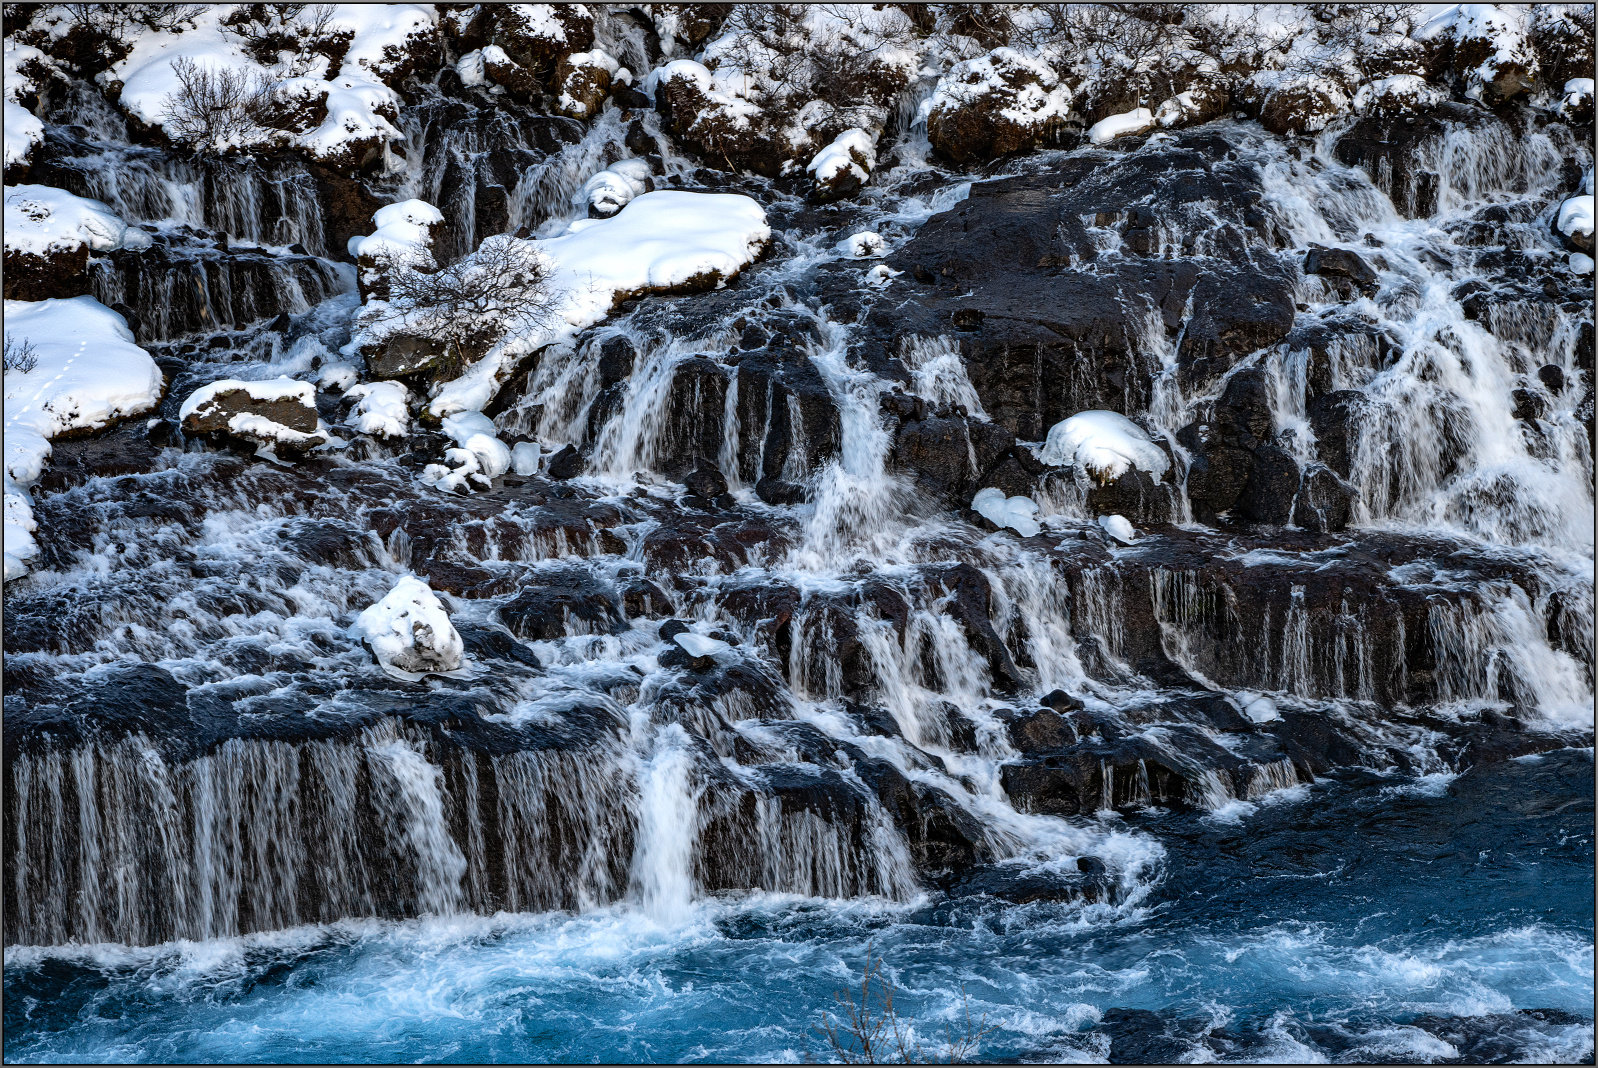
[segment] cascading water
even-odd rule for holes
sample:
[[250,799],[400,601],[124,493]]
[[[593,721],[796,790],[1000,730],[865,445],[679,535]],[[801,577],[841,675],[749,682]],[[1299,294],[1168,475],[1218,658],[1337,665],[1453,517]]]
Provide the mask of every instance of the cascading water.
[[[1591,161],[1566,128],[1451,125],[1416,151],[1427,193],[1349,155],[1350,122],[1290,142],[1229,118],[1132,142],[1021,154],[977,180],[939,170],[907,89],[893,152],[857,201],[817,206],[799,179],[713,173],[673,146],[672,117],[611,105],[587,123],[449,88],[436,76],[408,89],[401,166],[355,178],[287,156],[218,165],[128,143],[126,123],[97,96],[59,95],[48,133],[60,152],[33,177],[105,203],[155,243],[95,257],[88,278],[102,304],[124,306],[171,382],[156,417],[57,449],[33,502],[42,536],[35,573],[7,586],[6,917],[8,1058],[57,1059],[121,1050],[129,1057],[793,1058],[867,951],[883,952],[923,1029],[977,1007],[997,1024],[983,1057],[1101,1058],[1134,1033],[1146,1059],[1453,1056],[1432,1019],[1526,1017],[1510,1052],[1563,1058],[1590,1038],[1590,952],[1592,613],[1591,301],[1515,289],[1510,254],[1546,261],[1565,160]],[[453,443],[428,419],[393,440],[355,433],[348,405],[325,385],[315,399],[338,447],[278,464],[182,438],[181,401],[217,377],[318,379],[349,353],[356,273],[342,253],[356,209],[417,198],[442,208],[441,265],[505,231],[551,239],[589,216],[583,183],[622,159],[647,162],[655,188],[744,192],[762,203],[774,235],[763,259],[711,292],[626,298],[602,323],[529,357],[486,408],[500,437],[546,458],[477,492],[443,493],[420,477]],[[416,681],[381,672],[352,626],[407,573],[427,580],[462,640],[462,669]],[[1045,461],[1052,425],[1102,407],[1128,415],[1167,461],[1165,473]],[[1427,915],[1481,908],[1469,884],[1503,876],[1518,889],[1440,942],[1420,933]],[[987,487],[1035,503],[1039,534],[1001,528],[966,507]],[[1546,905],[1498,840],[1545,842]],[[610,12],[632,63],[649,64],[661,26]],[[1307,249],[1358,254],[1375,279],[1306,270]],[[840,241],[869,230],[888,248],[858,262]],[[425,374],[406,379],[415,411],[439,395]]]

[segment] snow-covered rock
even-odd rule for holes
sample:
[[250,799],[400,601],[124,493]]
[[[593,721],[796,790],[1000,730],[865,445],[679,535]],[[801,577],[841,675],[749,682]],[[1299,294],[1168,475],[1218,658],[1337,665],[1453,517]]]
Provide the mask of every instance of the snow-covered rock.
[[357,399],[347,421],[358,433],[389,438],[403,437],[409,431],[409,415],[408,408],[409,390],[402,383],[386,381],[351,385],[346,392],[346,397]]
[[105,204],[41,184],[6,187],[4,206],[4,290],[6,299],[38,301],[80,295],[88,290],[87,265],[89,253],[150,246],[151,238],[145,231],[130,227]]
[[7,370],[4,376],[5,579],[25,574],[28,560],[37,554],[29,488],[40,476],[51,453],[50,439],[69,431],[105,429],[115,421],[150,410],[160,399],[165,384],[161,371],[147,353],[136,345],[124,318],[87,296],[33,302],[5,301],[5,329],[8,343],[30,346],[36,363],[31,371]]
[[1110,116],[1094,124],[1089,131],[1089,141],[1094,144],[1104,144],[1118,137],[1139,134],[1155,126],[1155,116],[1149,109],[1140,107],[1129,112]]
[[882,254],[885,247],[885,241],[878,233],[871,231],[863,231],[850,236],[839,243],[837,247],[848,255],[854,258],[868,258]]
[[1594,197],[1589,193],[1568,198],[1560,206],[1555,223],[1556,229],[1565,239],[1572,250],[1590,254],[1593,250],[1594,210]]
[[812,194],[819,202],[831,202],[854,195],[867,181],[876,159],[876,139],[864,130],[852,127],[842,133],[813,157],[806,168],[814,182]]
[[1112,481],[1131,468],[1137,468],[1159,477],[1169,468],[1169,459],[1139,426],[1123,415],[1108,411],[1085,411],[1072,416],[1051,427],[1039,459],[1046,464],[1057,466],[1076,465],[1101,482]]
[[186,434],[247,442],[255,445],[257,455],[277,459],[299,455],[328,443],[330,436],[317,414],[314,385],[284,377],[269,381],[219,380],[199,388],[184,401],[178,416]]
[[607,218],[613,216],[634,198],[654,189],[653,174],[647,161],[639,159],[625,159],[617,162],[589,178],[578,191],[575,198],[578,204],[586,205],[591,218]]
[[1123,544],[1132,544],[1137,538],[1136,532],[1130,521],[1120,515],[1105,515],[1098,518],[1098,524],[1110,537]]
[[971,508],[998,527],[1012,529],[1023,537],[1031,537],[1040,532],[1041,526],[1034,517],[1039,507],[1031,498],[1023,496],[1006,497],[1001,490],[990,487],[981,490],[973,497]]
[[[756,258],[770,239],[770,229],[760,204],[742,195],[657,190],[636,197],[611,219],[578,221],[557,238],[525,243],[548,263],[552,317],[541,323],[506,323],[502,338],[484,358],[442,388],[428,408],[437,417],[481,409],[496,393],[503,373],[514,367],[518,358],[602,321],[621,300],[653,292],[692,292],[720,287]],[[405,309],[385,309],[366,325],[362,344],[405,329]],[[515,241],[509,236],[488,241]]]
[[1337,117],[1348,112],[1353,104],[1342,85],[1329,78],[1313,74],[1295,74],[1272,70],[1260,72],[1251,79],[1251,90],[1263,97],[1258,120],[1265,129],[1278,135],[1318,133]]
[[1578,275],[1591,275],[1594,271],[1594,259],[1586,254],[1575,252],[1568,255],[1567,265],[1571,272]]
[[1353,99],[1353,109],[1362,115],[1399,115],[1412,114],[1438,106],[1450,97],[1446,91],[1431,85],[1421,76],[1413,74],[1399,74],[1364,84],[1357,91]]
[[351,364],[340,361],[331,361],[323,364],[318,374],[317,385],[326,390],[346,391],[358,382],[358,370]]
[[1567,81],[1564,87],[1560,107],[1560,115],[1567,122],[1573,125],[1585,127],[1592,125],[1594,117],[1595,80],[1591,78],[1574,78]]
[[35,99],[39,86],[32,72],[46,69],[48,62],[43,52],[37,48],[15,41],[8,36],[4,43],[4,167],[8,182],[25,180],[34,159],[34,152],[43,139],[43,124],[29,109],[26,102]]
[[924,105],[928,136],[935,148],[958,162],[994,158],[1033,148],[1053,125],[1068,117],[1073,97],[1051,68],[1039,60],[1003,46],[983,56],[957,63],[939,82],[934,94]]
[[1461,4],[1442,9],[1414,34],[1418,40],[1444,45],[1451,49],[1453,70],[1464,81],[1466,97],[1496,104],[1523,95],[1533,87],[1539,65],[1529,33],[1530,5],[1498,4]]
[[431,673],[444,674],[460,670],[465,662],[463,642],[438,598],[427,583],[413,575],[405,575],[398,580],[388,594],[358,615],[351,634],[365,642],[384,671],[401,679],[416,681]]
[[1154,112],[1155,123],[1163,128],[1180,128],[1198,125],[1222,117],[1226,113],[1230,97],[1230,90],[1225,80],[1217,76],[1202,77],[1179,94],[1162,102]]

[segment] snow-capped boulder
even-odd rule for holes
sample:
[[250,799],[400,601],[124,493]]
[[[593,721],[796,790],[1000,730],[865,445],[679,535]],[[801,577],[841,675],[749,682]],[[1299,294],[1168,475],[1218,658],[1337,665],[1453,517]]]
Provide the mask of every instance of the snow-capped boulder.
[[1594,120],[1594,111],[1595,81],[1591,78],[1575,78],[1567,81],[1564,87],[1559,112],[1564,121],[1574,126],[1585,128],[1590,127]]
[[256,454],[276,459],[296,456],[327,443],[330,437],[318,417],[313,384],[283,377],[267,381],[220,380],[199,388],[184,401],[178,417],[187,435],[245,442],[256,445]]
[[476,456],[478,469],[485,478],[490,479],[501,476],[510,469],[512,460],[510,450],[497,436],[498,431],[491,420],[480,412],[473,411],[459,413],[442,420],[442,430],[461,447]]
[[925,106],[928,137],[937,150],[959,162],[994,158],[1034,148],[1052,126],[1068,117],[1072,95],[1047,64],[1003,46],[983,56],[956,64],[941,80]]
[[1353,98],[1353,109],[1361,115],[1393,116],[1410,115],[1434,108],[1448,99],[1448,92],[1429,84],[1422,76],[1413,74],[1399,74],[1369,82],[1360,87]]
[[737,93],[737,86],[724,84],[705,65],[689,60],[675,60],[651,75],[657,107],[662,111],[671,131],[709,159],[720,159],[768,177],[781,175],[784,164],[801,150],[789,135],[791,131],[771,122],[763,107]]
[[836,247],[853,258],[868,258],[880,255],[884,252],[886,244],[881,235],[873,231],[862,231],[840,241]]
[[6,299],[36,301],[81,295],[88,291],[87,264],[90,253],[150,246],[151,238],[142,230],[128,227],[107,205],[44,185],[22,185],[6,188],[4,207],[4,294]]
[[1155,123],[1163,128],[1182,128],[1199,125],[1222,117],[1226,114],[1230,100],[1230,88],[1225,79],[1217,75],[1200,77],[1182,92],[1160,104],[1154,112]]
[[1123,415],[1108,411],[1085,411],[1072,416],[1051,427],[1040,457],[1043,463],[1055,466],[1078,466],[1101,484],[1113,481],[1134,467],[1159,479],[1169,467],[1169,458],[1139,426]]
[[599,112],[610,92],[612,80],[619,70],[618,62],[600,49],[574,53],[563,56],[556,67],[553,83],[557,110],[562,114],[578,120],[588,120]]
[[389,674],[410,681],[416,681],[431,673],[448,673],[460,670],[465,662],[463,642],[438,598],[427,583],[413,575],[405,575],[398,580],[388,594],[357,617],[351,633],[370,647],[379,665]]
[[615,163],[589,178],[578,191],[577,200],[579,204],[586,204],[590,218],[608,218],[614,215],[635,197],[654,190],[653,174],[649,163],[643,159],[630,158]]
[[853,196],[866,182],[875,163],[876,146],[874,137],[862,129],[852,128],[841,134],[814,156],[806,168],[813,180],[812,196],[817,200],[826,203]]
[[1088,131],[1089,141],[1093,144],[1104,144],[1118,137],[1135,135],[1153,128],[1156,123],[1155,116],[1149,109],[1140,107],[1128,112],[1109,116],[1094,124]]
[[436,207],[417,198],[384,206],[373,214],[376,231],[372,235],[352,237],[348,244],[348,251],[357,260],[360,291],[363,300],[374,295],[386,300],[388,281],[387,272],[390,265],[398,263],[429,268],[434,264],[433,250],[444,229],[444,217]]
[[1123,544],[1132,544],[1137,538],[1136,532],[1130,521],[1123,516],[1115,514],[1099,516],[1098,523],[1108,536]]
[[1332,120],[1348,111],[1353,104],[1341,85],[1325,77],[1306,75],[1287,75],[1277,71],[1266,71],[1254,76],[1249,85],[1256,98],[1261,100],[1258,117],[1265,129],[1279,135],[1316,133],[1324,129]]
[[25,573],[38,548],[33,536],[36,529],[28,489],[40,477],[51,452],[50,440],[67,433],[102,430],[125,418],[147,411],[159,402],[165,384],[161,370],[136,343],[123,317],[88,296],[32,302],[6,301],[4,311],[6,341],[14,349],[27,348],[33,368],[7,370],[4,375],[4,573],[6,581]]

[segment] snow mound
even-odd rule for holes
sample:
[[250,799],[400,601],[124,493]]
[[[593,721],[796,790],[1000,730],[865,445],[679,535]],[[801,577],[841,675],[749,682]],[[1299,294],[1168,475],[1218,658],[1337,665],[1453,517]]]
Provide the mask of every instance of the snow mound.
[[122,317],[88,296],[37,302],[5,301],[5,335],[13,342],[31,344],[37,362],[32,371],[5,371],[4,424],[4,579],[9,580],[27,572],[27,561],[38,553],[33,534],[36,528],[27,488],[38,479],[51,452],[50,439],[70,430],[101,429],[118,419],[147,411],[159,401],[164,385],[161,370],[144,350],[133,343],[133,336]]
[[636,197],[653,190],[652,171],[647,161],[638,159],[625,159],[617,162],[589,178],[572,198],[576,204],[588,206],[600,216],[607,217],[613,215]]
[[1155,115],[1147,108],[1140,107],[1129,112],[1110,116],[1094,124],[1089,131],[1089,141],[1094,144],[1104,144],[1118,137],[1131,135],[1143,132],[1155,126]]
[[316,384],[324,389],[345,391],[358,382],[358,371],[351,363],[341,362],[326,362],[321,368]]
[[19,185],[6,188],[4,206],[4,243],[6,251],[42,256],[73,251],[87,245],[92,252],[108,251],[120,248],[144,248],[151,244],[151,237],[141,229],[131,228],[104,203],[80,197],[56,188],[40,185]]
[[1085,411],[1070,417],[1051,427],[1040,457],[1044,463],[1055,466],[1078,465],[1102,481],[1111,481],[1135,466],[1159,478],[1168,469],[1169,461],[1165,453],[1154,444],[1143,430],[1125,416],[1109,411]]
[[409,429],[409,414],[407,406],[410,391],[401,383],[388,381],[352,385],[345,396],[358,399],[347,421],[358,433],[389,438],[403,437]]
[[1130,521],[1120,515],[1107,515],[1099,517],[1098,522],[1101,528],[1111,537],[1124,544],[1132,544],[1137,538],[1136,532]]
[[464,666],[464,644],[437,596],[424,581],[412,575],[401,576],[387,595],[358,615],[351,633],[370,646],[379,665],[390,675],[410,681],[417,681],[430,673],[443,674],[457,671]]
[[433,240],[432,227],[445,221],[442,213],[432,205],[417,198],[379,208],[372,217],[377,229],[372,235],[352,237],[347,245],[351,256],[377,259],[387,255],[406,259],[419,251],[430,248]]
[[1591,194],[1570,197],[1561,204],[1557,219],[1557,227],[1561,233],[1574,238],[1577,234],[1591,236],[1594,229],[1594,198]]
[[1567,264],[1572,273],[1580,275],[1591,275],[1594,270],[1594,259],[1582,253],[1573,253],[1568,256]]
[[501,372],[523,355],[570,336],[603,320],[620,300],[654,291],[718,288],[758,256],[771,237],[763,208],[751,198],[738,194],[713,194],[677,191],[656,191],[637,196],[612,218],[579,220],[559,237],[526,243],[547,260],[555,314],[547,324],[507,324],[506,338],[460,377],[444,385],[429,408],[439,418],[458,412],[479,410],[495,395]]
[[22,98],[33,94],[39,88],[33,80],[20,70],[24,64],[43,64],[47,62],[44,53],[36,48],[7,39],[4,43],[4,167],[11,167],[26,162],[33,148],[43,140],[43,123],[21,103]]
[[1031,498],[1023,496],[1006,497],[1000,489],[989,487],[979,491],[972,500],[971,508],[997,526],[1012,529],[1023,537],[1030,537],[1039,533],[1041,527],[1034,517],[1039,507]]
[[461,448],[471,452],[476,459],[480,473],[489,479],[503,475],[511,466],[511,450],[497,437],[497,429],[489,418],[477,411],[469,411],[446,418],[442,421],[442,428]]

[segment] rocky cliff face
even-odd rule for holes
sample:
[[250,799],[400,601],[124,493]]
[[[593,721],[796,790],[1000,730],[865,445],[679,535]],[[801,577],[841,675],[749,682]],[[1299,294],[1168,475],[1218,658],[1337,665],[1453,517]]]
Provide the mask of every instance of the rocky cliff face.
[[[785,13],[706,3],[657,11],[574,5],[395,5],[388,22],[341,8],[319,25],[261,4],[172,24],[79,22],[63,6],[7,5],[7,315],[85,292],[121,315],[164,379],[140,405],[40,431],[35,455],[7,458],[5,937],[8,944],[201,938],[357,915],[577,908],[628,898],[654,909],[709,891],[754,888],[819,895],[1007,892],[1005,859],[1082,857],[1048,895],[1135,899],[1153,875],[1096,814],[1246,803],[1348,764],[1437,771],[1591,741],[1593,401],[1591,56],[1577,31],[1541,8],[1507,24],[1365,25],[1356,11],[1296,28],[1314,47],[1249,38],[1211,13],[1096,28],[1044,7]],[[155,89],[187,49],[298,83],[315,106],[250,111],[244,133],[200,144]],[[384,673],[355,623],[406,575],[425,581],[465,650],[458,667],[408,678]],[[13,268],[12,188],[24,179],[92,202],[141,238],[54,235]],[[13,369],[8,324],[7,427],[79,351],[54,335],[31,338],[45,362]],[[288,377],[312,448],[256,452],[278,422],[246,386]],[[1153,46],[1132,68],[1099,62],[1107,37],[1183,44],[1184,67]],[[804,165],[837,143],[876,151],[841,184]],[[186,400],[222,380],[210,430],[184,418]],[[11,110],[36,118],[37,137],[13,147]],[[427,225],[372,219],[400,202]],[[1007,510],[972,508],[992,488]]]

